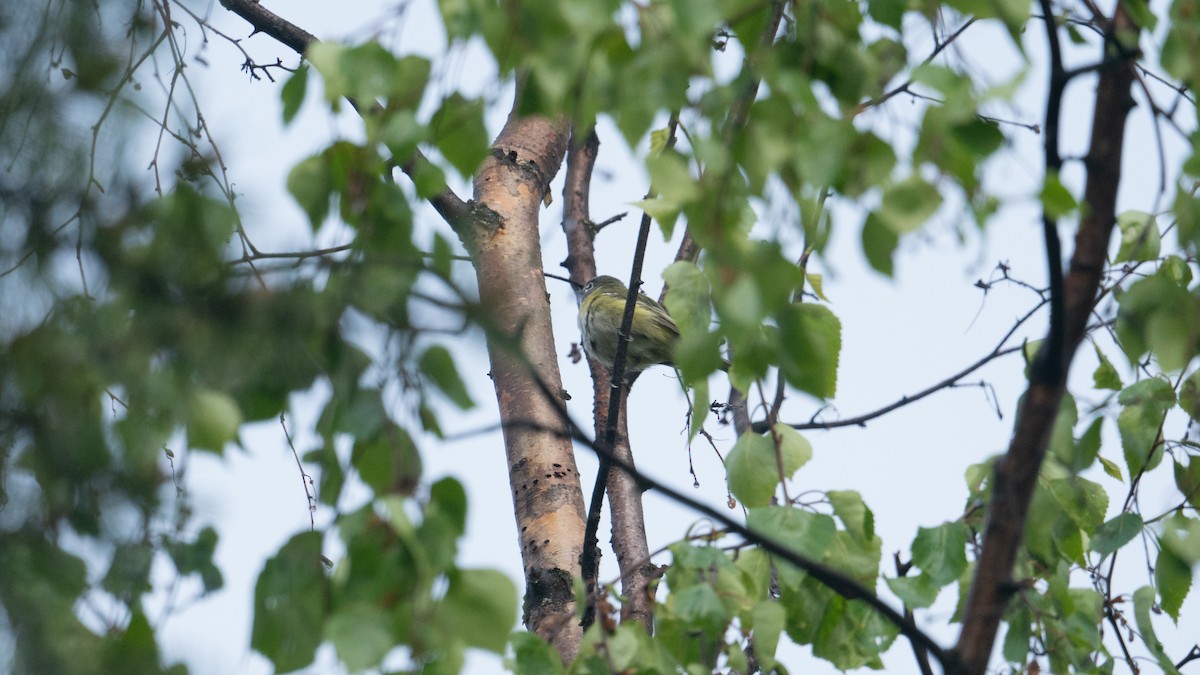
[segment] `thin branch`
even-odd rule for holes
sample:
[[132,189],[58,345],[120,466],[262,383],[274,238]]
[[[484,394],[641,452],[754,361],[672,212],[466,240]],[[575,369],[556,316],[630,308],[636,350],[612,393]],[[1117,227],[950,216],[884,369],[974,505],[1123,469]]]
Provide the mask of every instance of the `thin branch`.
[[317,506],[315,498],[312,490],[314,482],[312,476],[306,472],[291,435],[287,427],[285,414],[281,413],[279,419],[287,443],[292,452],[302,479],[302,482],[307,500],[307,505],[310,516],[310,530],[315,530],[315,514]]
[[[640,289],[642,269],[651,226],[650,213],[643,212],[635,247],[628,291],[621,324],[618,334],[617,348],[610,374],[610,395],[603,440],[606,448],[615,447],[621,403],[636,374],[626,377],[625,369],[628,350],[631,339],[634,314]],[[610,463],[602,456],[590,501],[584,536],[584,545],[581,562],[584,585],[589,597],[581,624],[585,631],[594,619],[595,609],[595,593],[599,562],[597,532],[605,488],[609,479]],[[674,145],[679,115],[673,114],[669,125],[668,148]],[[651,190],[645,198],[654,196]]]
[[[251,35],[261,32],[275,39],[302,56],[309,46],[319,41],[316,37],[266,9],[256,0],[220,0],[222,6],[248,21],[254,29]],[[460,237],[465,237],[465,231],[471,220],[471,206],[460,198],[448,186],[443,185],[436,195],[429,198],[430,203]],[[418,148],[411,157],[399,161],[398,165],[410,178],[430,162]],[[357,103],[350,101],[358,109]]]
[[[948,36],[939,40],[935,39],[935,44],[933,49],[920,65],[930,64],[939,54],[952,44],[977,20],[972,16]],[[875,98],[861,104],[855,111],[855,115],[881,105],[897,95],[903,93],[912,93],[909,88],[916,82],[910,77],[905,82]]]
[[[825,430],[853,426],[864,426],[867,422],[900,408],[916,402],[940,390],[953,387],[966,377],[993,360],[1021,350],[1024,346],[1003,347],[1019,328],[1043,307],[1048,301],[1043,299],[1028,312],[1017,320],[992,351],[962,370],[912,395],[906,395],[894,402],[875,410],[854,417],[828,422],[819,422],[793,423],[788,425],[798,430]],[[752,424],[752,430],[758,433],[763,433],[769,429],[769,425],[763,420]]]

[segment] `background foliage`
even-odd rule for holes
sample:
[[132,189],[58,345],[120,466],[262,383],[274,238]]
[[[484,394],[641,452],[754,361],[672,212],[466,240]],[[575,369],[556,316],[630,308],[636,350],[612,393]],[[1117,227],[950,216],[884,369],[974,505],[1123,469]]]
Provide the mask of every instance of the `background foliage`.
[[[348,672],[386,667],[457,673],[471,648],[505,654],[516,672],[563,672],[558,656],[531,633],[514,632],[519,591],[505,574],[458,564],[470,496],[455,479],[425,476],[421,461],[459,430],[457,411],[485,405],[459,372],[453,345],[490,327],[462,276],[464,247],[452,230],[418,223],[418,204],[472,174],[487,155],[498,94],[448,87],[444,61],[371,41],[317,44],[301,62],[272,44],[282,61],[245,54],[245,72],[280,91],[285,125],[311,105],[361,115],[362,132],[337,138],[293,167],[285,183],[326,248],[280,253],[261,251],[248,235],[241,199],[191,78],[236,76],[198,69],[207,50],[247,48],[212,26],[222,8],[208,3],[0,4],[0,273],[0,599],[15,672],[186,672],[163,657],[158,636],[182,579],[206,595],[224,585],[214,554],[221,536],[193,513],[185,471],[195,453],[226,453],[254,423],[278,420],[299,465],[312,510],[329,518],[290,538],[264,565],[254,593],[251,646],[282,672],[308,667],[325,643]],[[706,404],[720,349],[733,354],[730,382],[749,394],[756,424],[725,455],[734,518],[918,616],[955,587],[960,621],[994,482],[986,452],[964,477],[970,494],[961,512],[914,530],[911,546],[887,566],[873,511],[858,492],[803,482],[812,431],[854,422],[806,414],[836,395],[845,328],[813,269],[839,227],[856,232],[865,259],[882,275],[933,226],[970,238],[1001,223],[1013,203],[1041,206],[1068,238],[1082,214],[1083,143],[1023,194],[1004,182],[1010,154],[1051,122],[1003,117],[1022,84],[1045,70],[1042,21],[1047,10],[1067,37],[1068,73],[1101,70],[1116,48],[1087,4],[831,2],[788,3],[778,39],[761,41],[773,3],[746,2],[444,1],[438,5],[451,56],[472,48],[493,61],[501,84],[522,80],[519,113],[612,124],[644,169],[652,195],[638,202],[670,240],[683,227],[705,253],[662,270],[683,335],[676,358],[693,394],[692,434],[731,411]],[[1194,0],[1126,7],[1140,25],[1139,115],[1158,132],[1157,147],[1130,147],[1125,171],[1159,171],[1162,188],[1122,212],[1085,346],[1099,365],[1064,398],[1038,479],[997,667],[1065,672],[1184,668],[1200,649],[1158,637],[1180,622],[1200,556],[1200,467],[1191,421],[1200,416],[1200,311],[1195,279],[1200,216],[1195,193]],[[653,638],[631,623],[598,622],[570,672],[788,671],[780,644],[800,644],[838,669],[881,666],[900,629],[874,609],[710,521],[669,545]],[[952,48],[985,30],[1024,58],[998,82]],[[981,285],[1025,285],[1035,292],[1030,317],[1044,322],[1049,290],[1002,272]],[[1022,350],[1031,365],[1038,349],[1007,334],[985,361]],[[297,395],[321,393],[320,413],[294,420]],[[668,114],[679,115],[683,140],[667,150],[663,130]],[[319,440],[304,452],[291,441],[300,432]],[[777,388],[807,408],[775,405]],[[1041,239],[1031,237],[1028,254],[1042,264]],[[405,165],[419,147],[430,161]]]

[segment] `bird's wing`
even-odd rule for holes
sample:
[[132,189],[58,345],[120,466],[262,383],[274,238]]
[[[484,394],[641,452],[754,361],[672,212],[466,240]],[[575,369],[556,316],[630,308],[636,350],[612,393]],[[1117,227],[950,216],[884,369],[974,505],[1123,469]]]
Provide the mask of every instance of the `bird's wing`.
[[677,325],[669,315],[664,307],[644,294],[640,294],[641,301],[659,311],[655,312],[648,309],[642,309],[641,313],[654,323],[658,327],[677,337],[680,333]]

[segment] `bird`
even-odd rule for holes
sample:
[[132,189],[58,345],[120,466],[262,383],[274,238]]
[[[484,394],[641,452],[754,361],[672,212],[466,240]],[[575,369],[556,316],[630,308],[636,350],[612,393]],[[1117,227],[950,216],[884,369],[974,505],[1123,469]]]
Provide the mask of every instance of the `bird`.
[[[602,275],[594,278],[576,290],[579,301],[578,324],[583,337],[583,348],[589,356],[611,370],[616,357],[619,333],[628,293],[627,287],[617,278],[607,275]],[[640,291],[637,298],[624,367],[629,373],[637,373],[655,365],[675,366],[672,360],[674,348],[680,337],[679,328],[664,307]]]

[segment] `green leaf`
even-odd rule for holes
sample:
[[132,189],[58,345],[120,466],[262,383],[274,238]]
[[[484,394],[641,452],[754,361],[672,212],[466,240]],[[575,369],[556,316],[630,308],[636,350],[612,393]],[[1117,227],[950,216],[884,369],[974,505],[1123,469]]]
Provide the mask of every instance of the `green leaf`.
[[861,236],[862,250],[872,268],[888,277],[892,276],[894,269],[893,256],[899,242],[899,235],[887,227],[877,212],[871,212],[867,217],[864,223]]
[[870,667],[877,670],[882,669],[883,665],[878,656],[890,647],[899,630],[874,609],[861,602],[849,602],[839,596],[830,602],[831,606],[841,606],[840,611],[828,612],[822,624],[819,636],[812,646],[814,655],[828,660],[836,667],[843,671],[861,667]]
[[430,134],[429,128],[420,121],[414,111],[401,110],[389,113],[378,132],[379,137],[396,159],[413,157],[421,143],[428,141]]
[[1167,26],[1166,37],[1162,47],[1160,58],[1163,67],[1168,74],[1179,81],[1186,82],[1193,87],[1200,83],[1200,74],[1193,58],[1200,40],[1200,21],[1196,20],[1195,3],[1190,0],[1176,0],[1170,4],[1169,16],[1170,20]]
[[102,583],[104,589],[126,602],[133,601],[151,589],[149,578],[150,568],[154,552],[148,544],[140,543],[123,543],[116,547],[107,573]]
[[798,431],[783,423],[776,423],[773,428],[774,432],[778,437],[784,465],[784,472],[790,476],[804,466],[812,457],[812,445]]
[[898,236],[914,231],[922,225],[935,213],[942,203],[942,198],[939,190],[919,176],[914,174],[903,181],[889,186],[884,191],[880,209],[876,212],[881,223]]
[[409,495],[414,491],[420,478],[422,466],[420,455],[411,437],[406,430],[387,420],[380,432],[371,436],[355,438],[351,453],[351,463],[358,472],[361,479],[379,495],[394,493]]
[[1098,527],[1092,536],[1090,544],[1091,550],[1103,556],[1107,556],[1118,550],[1141,532],[1144,526],[1141,516],[1136,513],[1125,512],[1119,515]]
[[1073,523],[1085,532],[1090,533],[1103,523],[1109,500],[1107,492],[1100,485],[1077,476],[1072,478],[1045,480],[1045,485],[1057,503],[1071,519]]
[[904,603],[905,607],[910,609],[927,608],[933,605],[945,584],[938,583],[925,574],[920,575],[894,578],[885,578],[884,580],[895,595]]
[[323,223],[329,211],[333,184],[328,165],[322,156],[316,155],[304,159],[290,171],[287,181],[287,188],[307,215],[313,232],[317,231]]
[[828,491],[826,495],[832,505],[834,514],[842,523],[848,533],[855,538],[861,541],[870,541],[875,538],[873,512],[867,507],[860,494],[856,491],[844,490],[846,491]]
[[301,65],[288,79],[281,89],[282,111],[282,118],[285,126],[290,124],[302,105],[306,94],[308,78],[310,69],[308,65]]
[[1154,275],[1139,280],[1120,295],[1116,329],[1120,343],[1131,363],[1135,365],[1145,352],[1151,352],[1165,371],[1181,370],[1195,356],[1200,345],[1200,300],[1186,289],[1187,280],[1173,278],[1173,268],[1165,264]]
[[1167,411],[1175,402],[1174,392],[1169,382],[1160,378],[1151,378],[1131,385],[1121,392],[1117,400],[1123,407],[1117,420],[1127,467],[1130,476],[1135,476],[1144,471],[1153,470],[1162,459],[1163,445],[1158,443],[1160,430]]
[[1200,519],[1185,516],[1177,512],[1165,521],[1160,539],[1163,546],[1172,550],[1181,560],[1190,565],[1200,564]]
[[710,635],[716,635],[729,622],[729,617],[714,587],[707,584],[696,584],[670,594],[669,601],[675,614],[687,624]]
[[[695,178],[691,175],[685,158],[677,152],[671,151],[649,156],[646,161],[647,169],[651,179],[651,189],[661,201],[672,206],[675,211],[682,210],[685,206],[694,202],[701,196],[700,189]],[[663,230],[663,237],[668,240],[672,237],[674,218],[658,221]]]
[[1125,481],[1119,466],[1115,463],[1101,456],[1097,456],[1098,459],[1102,466],[1105,473],[1111,477],[1119,481]]
[[[1176,218],[1180,245],[1194,251],[1200,242],[1200,199],[1196,198],[1191,189],[1180,185],[1177,189],[1177,193],[1174,200],[1172,210]],[[1198,165],[1198,158],[1193,146],[1193,152],[1191,158],[1184,168],[1187,173],[1194,176],[1200,174],[1200,165]]]
[[191,447],[222,453],[225,443],[235,441],[242,421],[242,414],[235,401],[227,394],[207,389],[199,389],[192,392],[188,400],[187,419],[188,440]]
[[140,608],[134,608],[130,617],[128,626],[122,631],[116,631],[106,639],[104,658],[105,666],[102,672],[147,673],[164,672],[160,665],[160,656],[155,636],[155,631],[147,618]]
[[528,631],[516,631],[511,634],[509,641],[512,646],[512,656],[505,659],[505,665],[516,675],[560,675],[565,673],[561,658],[551,645],[535,633]]
[[966,525],[960,521],[944,523],[934,528],[920,528],[912,544],[913,563],[938,586],[943,586],[957,579],[966,568],[967,563],[965,551],[967,534]]
[[1121,232],[1121,244],[1114,262],[1119,263],[1131,261],[1135,262],[1155,260],[1159,257],[1161,248],[1160,233],[1154,216],[1150,213],[1139,211],[1126,211],[1117,216],[1117,222]]
[[1178,404],[1192,420],[1200,420],[1200,370],[1196,370],[1187,376],[1180,387]]
[[[482,100],[469,100],[456,92],[445,99],[430,121],[429,128],[432,133],[433,141],[438,149],[463,177],[472,177],[487,153],[489,146],[489,136],[483,119],[484,109]],[[516,162],[528,161],[524,158],[516,157]]]
[[890,27],[896,30],[900,30],[904,13],[907,8],[907,3],[900,0],[868,0],[867,6],[871,16],[882,24]]
[[1047,217],[1054,219],[1060,219],[1077,211],[1079,204],[1068,189],[1061,182],[1057,173],[1048,173],[1045,178],[1040,198]]
[[277,671],[285,672],[299,669],[310,664],[321,641],[323,625],[327,610],[326,599],[329,593],[328,582],[321,565],[321,532],[303,532],[292,537],[274,556],[267,560],[256,584],[251,647],[271,660]]
[[750,509],[769,504],[781,480],[789,478],[807,458],[803,456],[798,443],[792,442],[785,448],[781,442],[780,453],[777,457],[775,445],[769,436],[753,434],[742,434],[726,458],[727,481],[731,493]]
[[1094,386],[1099,389],[1107,389],[1115,391],[1119,391],[1124,386],[1118,373],[1112,364],[1096,345],[1095,351],[1099,364],[1093,374]]
[[710,288],[708,279],[695,263],[688,261],[676,261],[663,271],[663,278],[669,288],[663,303],[683,334],[689,331],[707,331],[712,319]]
[[1156,660],[1159,666],[1166,675],[1181,675],[1175,667],[1169,655],[1164,652],[1162,644],[1157,638],[1150,616],[1150,611],[1154,604],[1156,595],[1154,589],[1149,586],[1143,586],[1133,593],[1135,619],[1137,627],[1146,648]]
[[1074,450],[1069,461],[1066,465],[1067,469],[1076,473],[1080,472],[1088,468],[1096,461],[1101,443],[1102,429],[1104,418],[1099,416],[1092,422],[1074,445]]
[[835,523],[832,517],[822,514],[817,514],[791,507],[769,506],[748,510],[747,523],[752,530],[771,538],[797,552],[810,558],[819,560],[832,542],[836,529]]
[[779,638],[785,624],[786,612],[779,602],[772,600],[764,600],[757,603],[751,611],[752,639],[755,654],[758,659],[759,665],[763,672],[770,672],[776,662],[774,657],[778,644]]
[[394,645],[396,641],[391,632],[391,620],[387,613],[377,607],[363,603],[354,603],[335,610],[326,625],[326,635],[337,651],[338,655],[348,670],[355,672],[377,666]]
[[1187,458],[1186,465],[1177,460],[1174,464],[1174,472],[1175,484],[1184,497],[1193,507],[1200,508],[1200,458],[1192,456]]
[[461,409],[466,410],[471,408],[475,405],[458,373],[453,357],[447,349],[440,345],[432,345],[425,351],[420,360],[420,368],[422,373],[429,378],[436,388]]
[[841,344],[841,322],[826,306],[807,303],[793,303],[778,312],[779,337],[782,347],[780,367],[788,382],[798,389],[820,398],[830,398],[836,393],[837,373]]
[[1155,573],[1155,580],[1160,600],[1160,607],[1178,624],[1182,606],[1190,590],[1193,580],[1192,565],[1180,558],[1170,546],[1163,546],[1159,551],[1154,567]]
[[455,635],[468,645],[499,653],[503,652],[508,636],[514,625],[517,613],[517,596],[515,586],[507,576],[495,570],[477,569],[461,569],[450,574],[449,587],[438,609],[438,613],[448,634]]
[[180,575],[199,574],[206,593],[220,589],[223,585],[223,577],[219,568],[214,564],[213,559],[218,539],[217,531],[211,527],[205,527],[199,533],[194,542],[188,543],[177,541],[167,544],[166,549]]
[[380,99],[386,99],[390,109],[414,108],[421,100],[431,67],[428,60],[413,55],[399,60],[377,42],[367,42],[359,45],[347,46],[329,42],[319,42],[310,46],[305,55],[324,78],[327,100],[333,102],[342,96],[355,100],[363,110],[369,111],[371,104]]

